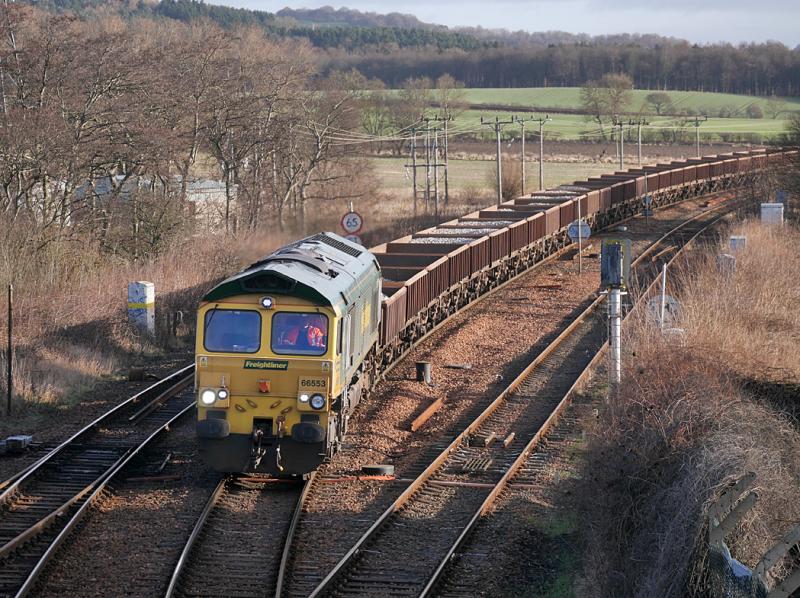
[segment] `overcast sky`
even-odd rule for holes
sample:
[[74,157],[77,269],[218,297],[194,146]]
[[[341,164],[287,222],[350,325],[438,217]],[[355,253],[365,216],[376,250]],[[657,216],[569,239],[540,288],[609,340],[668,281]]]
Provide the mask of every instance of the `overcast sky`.
[[423,21],[451,26],[478,26],[533,31],[561,30],[576,33],[602,34],[613,33],[654,33],[686,39],[695,42],[729,42],[778,40],[793,48],[800,44],[800,0],[638,0],[634,2],[623,0],[406,0],[402,2],[379,0],[350,0],[345,3],[283,0],[206,0],[213,3],[275,12],[285,7],[298,8],[316,8],[326,5],[383,13],[398,12],[413,14]]

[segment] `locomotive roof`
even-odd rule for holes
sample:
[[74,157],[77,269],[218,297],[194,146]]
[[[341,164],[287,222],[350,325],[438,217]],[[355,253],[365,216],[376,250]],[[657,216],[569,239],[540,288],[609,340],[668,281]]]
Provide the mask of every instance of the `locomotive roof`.
[[320,233],[295,242],[284,247],[217,285],[203,297],[203,301],[214,301],[241,294],[277,294],[303,298],[319,305],[326,305],[343,312],[358,296],[357,288],[366,283],[377,285],[380,278],[380,268],[374,255],[364,248],[333,233]]

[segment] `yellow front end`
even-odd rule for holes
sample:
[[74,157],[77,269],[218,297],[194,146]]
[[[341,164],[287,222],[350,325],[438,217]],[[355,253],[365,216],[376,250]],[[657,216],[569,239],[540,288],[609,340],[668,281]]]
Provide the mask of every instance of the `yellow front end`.
[[198,400],[198,436],[202,458],[208,465],[219,471],[234,472],[256,471],[284,475],[300,475],[314,470],[325,458],[329,448],[329,418],[333,402],[341,390],[338,378],[341,356],[337,354],[337,319],[334,311],[294,297],[261,297],[254,295],[242,295],[202,305],[199,311],[196,347],[196,389]]

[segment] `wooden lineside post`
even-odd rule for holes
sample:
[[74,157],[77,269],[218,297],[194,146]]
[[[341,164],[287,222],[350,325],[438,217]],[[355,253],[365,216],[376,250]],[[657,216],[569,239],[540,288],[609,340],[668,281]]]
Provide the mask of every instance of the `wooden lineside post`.
[[13,296],[13,284],[8,284],[8,325],[7,364],[7,408],[6,412],[7,416],[11,416],[12,406],[13,382]]

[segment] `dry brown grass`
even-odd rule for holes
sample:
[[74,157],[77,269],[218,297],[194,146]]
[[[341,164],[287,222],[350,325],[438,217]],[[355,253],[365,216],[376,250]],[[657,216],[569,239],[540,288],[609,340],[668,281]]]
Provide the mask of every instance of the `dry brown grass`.
[[[194,326],[194,312],[199,298],[216,281],[236,271],[250,260],[261,256],[286,242],[285,236],[273,236],[226,239],[221,236],[200,236],[174,245],[156,259],[136,264],[102,255],[89,245],[77,243],[52,248],[51,268],[41,268],[48,260],[31,256],[26,259],[40,268],[31,267],[15,279],[14,352],[14,394],[29,405],[55,403],[79,397],[101,378],[119,373],[134,363],[168,350],[190,349]],[[137,280],[152,281],[156,288],[157,337],[153,339],[139,333],[127,325],[127,283]],[[180,310],[184,318],[177,337],[172,336],[168,319]],[[3,301],[3,325],[0,334],[0,346],[6,346],[5,305]],[[3,350],[0,360],[5,373],[6,354]],[[5,377],[0,384],[5,394]]]
[[[685,590],[694,547],[705,540],[701,535],[706,508],[728,482],[748,471],[756,471],[759,502],[736,533],[727,539],[735,557],[752,567],[775,541],[800,519],[800,506],[794,498],[800,494],[800,439],[795,422],[768,400],[749,395],[742,384],[746,379],[796,380],[800,370],[796,347],[800,324],[797,313],[800,266],[793,257],[800,235],[795,228],[770,229],[751,223],[736,228],[748,236],[748,249],[738,254],[736,272],[727,278],[718,272],[714,255],[690,260],[674,274],[680,290],[673,290],[683,309],[679,326],[685,330],[682,336],[663,336],[643,313],[626,324],[627,350],[624,359],[625,375],[618,396],[612,397],[590,429],[588,459],[578,495],[586,526],[585,568],[580,594],[590,596],[680,596]],[[779,569],[773,572],[779,577],[786,573]]]
[[[261,232],[230,238],[206,232],[174,244],[156,258],[136,263],[103,253],[99,248],[81,239],[56,242],[36,251],[24,231],[0,231],[0,281],[15,281],[14,351],[15,395],[31,408],[53,406],[78,399],[102,378],[123,374],[128,367],[171,350],[191,350],[195,308],[200,297],[214,283],[298,237],[324,230],[340,231],[339,218],[349,208],[347,200],[314,202],[302,220],[288,220],[283,231],[273,224]],[[462,191],[454,194],[449,205],[442,204],[438,215],[420,200],[415,217],[411,197],[378,195],[362,199],[354,206],[365,215],[367,224],[361,238],[368,245],[377,244],[463,214],[490,202],[481,192]],[[126,319],[127,283],[144,279],[156,285],[157,338],[149,338],[128,327]],[[6,346],[5,305],[3,301],[0,331],[0,366],[5,373]],[[180,311],[183,321],[176,338],[171,334],[171,318]],[[19,408],[16,417],[24,417],[26,408]],[[5,394],[5,379],[0,380],[0,391]]]

